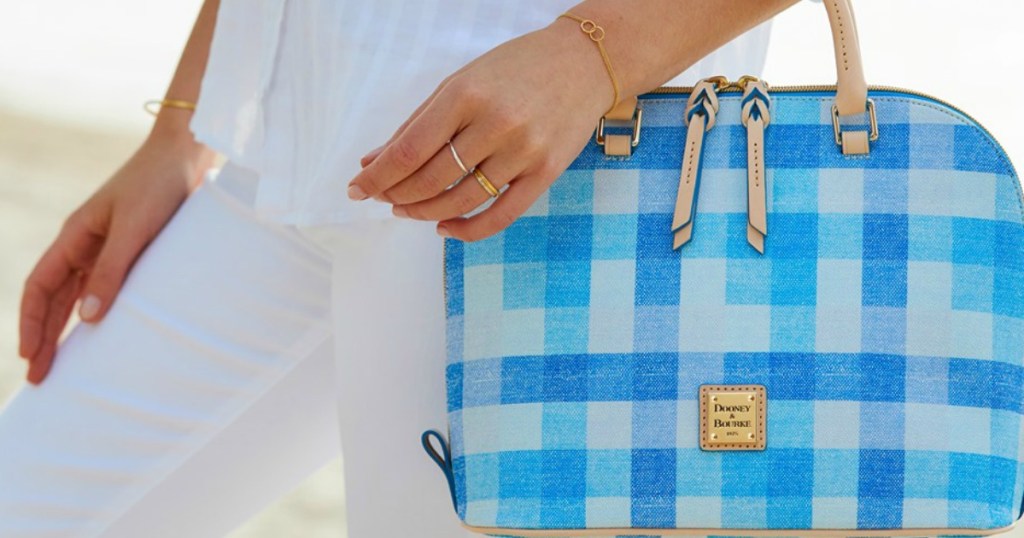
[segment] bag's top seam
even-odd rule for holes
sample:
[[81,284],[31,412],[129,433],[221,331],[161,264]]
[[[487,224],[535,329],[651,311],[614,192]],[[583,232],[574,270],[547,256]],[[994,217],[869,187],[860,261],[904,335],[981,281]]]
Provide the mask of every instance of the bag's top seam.
[[[1014,180],[1018,210],[1020,214],[1020,220],[1018,224],[1024,226],[1024,191],[1021,186],[1019,177],[1014,173],[1014,169],[1010,163],[1006,154],[991,140],[989,136],[985,136],[984,140],[988,147],[996,153],[1003,168],[1003,175]],[[905,102],[914,106],[922,106],[939,112],[956,121],[959,125],[982,130],[980,126],[949,110],[924,100],[911,98],[889,97],[874,97],[873,100],[903,103]],[[785,96],[785,100],[819,102],[829,99],[831,97],[795,97]],[[646,98],[641,102],[648,103],[676,103],[679,99],[653,98]],[[719,100],[734,99],[740,99],[742,96],[719,96]]]

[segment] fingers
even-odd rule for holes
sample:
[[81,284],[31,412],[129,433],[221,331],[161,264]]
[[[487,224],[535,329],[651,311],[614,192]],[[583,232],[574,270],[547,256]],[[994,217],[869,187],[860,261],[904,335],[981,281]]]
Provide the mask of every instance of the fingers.
[[440,89],[440,85],[429,97],[420,104],[417,108],[399,127],[385,143],[370,151],[360,159],[360,165],[364,168],[374,161],[383,151],[386,147],[394,141],[397,137],[401,135],[412,121],[419,116],[426,107],[433,99]]
[[50,294],[60,287],[67,275],[62,276],[60,280],[40,282],[41,277],[34,271],[24,285],[21,303],[19,321],[19,354],[22,358],[31,359],[38,351],[41,345],[43,330],[50,302]]
[[29,368],[26,378],[30,383],[40,384],[49,373],[55,358],[57,347],[57,342],[70,316],[81,287],[83,277],[76,273],[71,275],[54,295],[44,324],[40,347],[35,355],[30,359]]
[[86,322],[97,322],[105,316],[120,289],[129,270],[149,240],[137,227],[123,224],[119,226],[115,224],[111,226],[111,233],[100,252],[84,286],[83,297],[79,310],[80,317]]
[[403,134],[411,122],[415,120],[433,101],[437,96],[448,84],[451,80],[467,68],[467,64],[442,81],[435,89],[399,127],[391,137],[383,144],[368,153],[360,159],[360,165],[364,168],[374,161],[383,151],[390,144],[396,139]]
[[25,283],[21,301],[19,321],[19,355],[29,360],[38,354],[44,343],[44,331],[54,298],[76,271],[86,268],[95,257],[101,243],[101,238],[89,232],[87,227],[72,217],[67,222],[58,236],[36,264]]
[[422,166],[443,147],[451,135],[459,130],[461,119],[458,108],[440,104],[446,100],[439,97],[433,99],[419,115],[415,117],[396,139],[385,147],[377,157],[350,182],[348,190],[349,197],[354,200],[361,200],[378,195],[412,174]]
[[403,134],[408,127],[433,101],[447,83],[447,79],[439,84],[429,96],[421,102],[413,112],[395,131],[385,144],[381,145],[379,149],[381,150]]
[[375,148],[365,155],[360,159],[360,166],[364,168],[374,161],[386,147],[390,141]]
[[530,208],[546,189],[550,182],[538,175],[528,175],[516,179],[490,206],[473,216],[448,220],[438,223],[438,234],[466,241],[476,241],[490,237],[506,228]]
[[[406,205],[429,199],[440,194],[464,175],[456,160],[447,141],[442,148],[423,166],[410,176],[384,192],[391,204]],[[494,150],[493,138],[487,136],[476,124],[472,124],[456,135],[452,141],[452,146],[468,170],[472,170],[475,164],[481,161]]]
[[[473,173],[467,175],[453,187],[429,199],[405,205],[396,205],[392,211],[397,216],[421,220],[440,221],[459,217],[471,212],[492,198]],[[476,168],[481,171],[494,187],[500,190],[521,172],[518,162],[500,157],[487,159]]]

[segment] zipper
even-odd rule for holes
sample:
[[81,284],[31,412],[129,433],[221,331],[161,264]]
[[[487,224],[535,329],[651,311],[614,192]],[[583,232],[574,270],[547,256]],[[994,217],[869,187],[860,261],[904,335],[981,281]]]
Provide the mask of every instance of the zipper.
[[447,320],[449,310],[448,309],[448,293],[447,262],[447,243],[452,239],[446,238],[442,238],[442,250],[441,254],[442,274],[442,282],[443,298],[442,313]]
[[[976,125],[989,137],[1002,153],[1007,154],[1005,148],[984,125],[971,115],[956,105],[927,93],[895,86],[881,85],[868,85],[868,91],[900,93],[933,101],[955,111]],[[804,85],[772,86],[772,93],[836,92],[837,88],[836,84],[829,85]],[[651,94],[690,94],[694,91],[694,86],[663,86],[644,93]],[[734,83],[721,89],[719,93],[743,92],[742,88]],[[1019,177],[1013,163],[1008,161],[1009,166],[1015,177]]]
[[441,302],[441,315],[447,318],[447,241],[450,238],[441,238],[441,292],[445,298]]

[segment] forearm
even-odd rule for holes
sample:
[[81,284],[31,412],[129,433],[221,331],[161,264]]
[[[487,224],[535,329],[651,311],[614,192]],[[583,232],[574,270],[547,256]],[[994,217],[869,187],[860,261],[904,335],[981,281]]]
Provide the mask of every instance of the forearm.
[[[165,95],[167,99],[181,100],[195,103],[198,99],[202,80],[206,67],[220,0],[205,0],[180,59],[173,77]],[[148,138],[162,145],[169,144],[186,153],[189,158],[194,159],[197,167],[201,168],[208,167],[212,161],[214,152],[194,139],[189,127],[192,112],[181,108],[165,107],[159,111]]]
[[[794,4],[799,0],[731,0],[585,0],[568,10],[577,15],[590,19],[605,29],[604,43],[620,83],[622,96],[637,95],[658,87],[729,41]],[[548,29],[569,32],[579,23],[560,17]],[[597,53],[591,67],[603,71],[603,66]],[[610,82],[604,85],[610,103],[612,99],[612,87]],[[575,37],[586,39],[583,35]]]

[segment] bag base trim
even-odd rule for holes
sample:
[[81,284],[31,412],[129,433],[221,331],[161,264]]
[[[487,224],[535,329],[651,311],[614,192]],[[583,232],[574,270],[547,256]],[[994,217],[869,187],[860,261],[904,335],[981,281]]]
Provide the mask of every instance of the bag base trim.
[[691,528],[669,529],[621,528],[565,529],[559,530],[523,529],[471,526],[462,521],[462,526],[470,531],[481,534],[537,538],[596,537],[608,538],[620,535],[635,535],[640,532],[645,535],[684,536],[733,535],[756,536],[796,536],[812,538],[846,538],[851,536],[864,537],[960,535],[987,536],[1008,532],[1018,527],[1024,519],[1024,512],[1014,522],[1006,526],[988,529],[972,528],[938,528],[862,529],[762,529],[736,528]]

